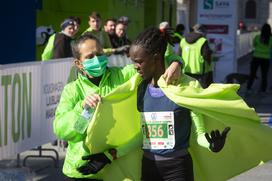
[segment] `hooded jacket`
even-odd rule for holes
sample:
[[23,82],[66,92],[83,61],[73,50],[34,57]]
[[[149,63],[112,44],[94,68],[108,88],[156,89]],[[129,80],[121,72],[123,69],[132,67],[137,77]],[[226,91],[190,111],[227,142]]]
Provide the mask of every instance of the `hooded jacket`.
[[92,93],[96,93],[105,96],[113,90],[131,78],[136,72],[133,65],[129,65],[122,69],[117,67],[113,68],[108,68],[106,72],[103,76],[99,86],[94,85],[88,78],[80,74],[79,73],[78,79],[66,85],[63,90],[59,104],[56,110],[55,117],[53,124],[54,132],[58,138],[68,141],[68,146],[67,150],[64,164],[63,169],[63,173],[69,177],[74,178],[94,178],[101,179],[101,174],[91,175],[83,175],[76,170],[77,168],[85,163],[81,158],[85,155],[89,155],[89,150],[84,148],[84,139],[86,135],[77,133],[74,127],[75,123],[80,117],[83,110],[82,104],[85,97]]

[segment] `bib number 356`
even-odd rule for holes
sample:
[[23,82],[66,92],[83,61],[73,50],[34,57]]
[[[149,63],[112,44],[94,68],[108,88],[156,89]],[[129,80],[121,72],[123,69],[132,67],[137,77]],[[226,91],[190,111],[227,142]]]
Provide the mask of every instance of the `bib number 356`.
[[167,125],[165,124],[146,124],[145,126],[146,138],[166,138],[167,136]]

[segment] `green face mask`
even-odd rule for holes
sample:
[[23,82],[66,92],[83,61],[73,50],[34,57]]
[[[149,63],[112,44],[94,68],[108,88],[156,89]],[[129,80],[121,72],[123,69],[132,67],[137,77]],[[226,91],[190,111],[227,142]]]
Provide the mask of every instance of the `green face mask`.
[[82,63],[84,71],[88,73],[90,75],[94,77],[98,77],[105,73],[107,64],[108,62],[107,56],[103,55],[101,56],[94,56],[93,58],[89,59],[87,59]]

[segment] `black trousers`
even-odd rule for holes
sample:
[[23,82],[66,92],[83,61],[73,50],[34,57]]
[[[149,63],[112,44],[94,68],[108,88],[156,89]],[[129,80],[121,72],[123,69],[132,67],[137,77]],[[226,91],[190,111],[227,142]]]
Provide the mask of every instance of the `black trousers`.
[[143,157],[142,164],[142,175],[141,180],[144,181],[194,181],[193,166],[192,158],[191,158],[190,154],[189,154],[182,157],[175,158],[170,160],[165,160],[159,161],[151,160],[145,157]]
[[253,82],[254,84],[254,79],[256,78],[256,74],[259,67],[260,65],[261,69],[261,78],[262,76],[260,91],[265,92],[267,87],[267,81],[269,66],[269,61],[270,60],[261,58],[253,57],[253,60],[251,61],[250,68],[250,77],[247,86],[248,91],[250,89],[251,89]]

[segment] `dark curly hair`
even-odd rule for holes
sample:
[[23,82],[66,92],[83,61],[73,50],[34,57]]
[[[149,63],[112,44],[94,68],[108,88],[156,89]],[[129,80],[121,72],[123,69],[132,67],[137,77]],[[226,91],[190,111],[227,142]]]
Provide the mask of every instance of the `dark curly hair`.
[[139,34],[133,42],[132,45],[134,45],[142,47],[147,53],[152,55],[157,54],[164,56],[167,46],[168,43],[173,44],[174,37],[173,36],[174,32],[172,28],[161,29],[154,27],[150,27]]

